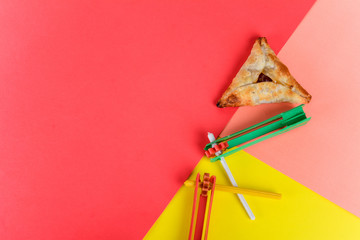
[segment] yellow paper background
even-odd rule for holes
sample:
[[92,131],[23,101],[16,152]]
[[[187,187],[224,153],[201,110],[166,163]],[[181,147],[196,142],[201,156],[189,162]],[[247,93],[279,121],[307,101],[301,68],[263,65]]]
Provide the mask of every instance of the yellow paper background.
[[[226,160],[237,182],[240,187],[277,192],[283,195],[282,200],[277,200],[244,195],[256,217],[255,221],[250,221],[235,194],[215,191],[214,201],[211,216],[208,239],[295,239],[329,239],[348,240],[360,239],[360,219],[307,188],[243,151],[226,158]],[[194,189],[182,186],[145,237],[145,239],[169,239],[173,240],[180,239],[187,239],[189,230]],[[216,175],[218,184],[230,184],[220,163],[210,163],[208,159],[204,156],[191,174],[190,179],[195,179],[196,173],[208,172],[212,175]]]

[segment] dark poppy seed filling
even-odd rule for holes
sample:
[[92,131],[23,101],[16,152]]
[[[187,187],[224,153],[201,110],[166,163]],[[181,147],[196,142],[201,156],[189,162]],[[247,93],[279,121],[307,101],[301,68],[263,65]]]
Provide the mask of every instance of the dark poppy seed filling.
[[261,73],[258,78],[257,82],[255,83],[266,82],[273,82],[272,79],[262,73]]

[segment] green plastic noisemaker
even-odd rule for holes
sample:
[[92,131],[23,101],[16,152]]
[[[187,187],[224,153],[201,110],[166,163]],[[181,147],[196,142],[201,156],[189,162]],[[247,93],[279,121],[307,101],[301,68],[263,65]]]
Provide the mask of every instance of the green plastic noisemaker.
[[[303,110],[304,105],[300,105],[288,111],[284,112],[258,124],[254,125],[250,127],[222,138],[220,138],[206,145],[204,149],[207,156],[210,157],[211,162],[215,161],[220,160],[221,157],[225,157],[244,149],[257,143],[281,134],[298,127],[306,124],[311,118],[307,118]],[[223,152],[225,149],[229,149],[227,151]],[[233,147],[238,146],[238,149]],[[235,148],[231,150],[231,148]],[[220,150],[220,154],[218,154]]]

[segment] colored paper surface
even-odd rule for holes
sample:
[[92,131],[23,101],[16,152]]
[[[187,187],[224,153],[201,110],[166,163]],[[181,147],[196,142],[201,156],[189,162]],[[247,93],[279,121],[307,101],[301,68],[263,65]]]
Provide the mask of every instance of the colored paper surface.
[[[318,0],[277,56],[286,64],[293,75],[313,97],[312,101],[303,109],[312,119],[304,128],[298,129],[248,148],[246,151],[278,170],[298,181],[333,202],[353,213],[360,217],[360,186],[359,175],[360,163],[359,159],[360,151],[358,145],[360,141],[360,109],[357,105],[360,100],[360,82],[357,78],[360,61],[357,55],[360,50],[360,34],[357,30],[360,26],[360,1]],[[239,108],[222,134],[225,135],[256,123],[261,120],[289,109],[290,105],[280,104],[276,105],[266,105],[250,108]]]
[[[226,160],[237,182],[240,187],[282,193],[282,199],[278,200],[244,195],[256,217],[254,221],[250,221],[235,194],[225,192],[215,191],[208,235],[208,239],[252,239],[301,240],[306,239],[351,240],[360,238],[360,219],[283,174],[243,151],[241,151],[227,158]],[[145,237],[146,240],[177,239],[188,239],[193,200],[194,188],[182,186]],[[220,162],[212,163],[204,156],[191,174],[190,179],[195,179],[197,173],[208,172],[215,176],[218,184],[230,184]]]
[[278,52],[315,0],[292,2],[284,0],[224,1],[27,1],[1,1],[0,14],[0,80],[1,86],[0,115],[0,183],[0,239],[39,239],[139,239],[143,237],[202,155],[201,147],[206,143],[206,131],[220,132],[235,110],[231,109],[217,109],[215,103],[226,87],[224,83],[232,79],[249,53],[254,39],[261,35],[267,36],[272,47]]

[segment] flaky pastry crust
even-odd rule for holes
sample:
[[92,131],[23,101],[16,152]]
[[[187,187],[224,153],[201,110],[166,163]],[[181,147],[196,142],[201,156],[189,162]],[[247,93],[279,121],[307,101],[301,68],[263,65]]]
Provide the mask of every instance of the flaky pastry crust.
[[[219,107],[236,107],[250,105],[258,105],[264,103],[271,103],[288,102],[298,104],[309,103],[311,99],[311,95],[300,85],[290,73],[288,69],[279,59],[269,45],[265,37],[260,37],[255,42],[248,58],[239,71],[228,88],[216,105]],[[271,82],[258,82],[260,74],[263,74],[270,78]]]

